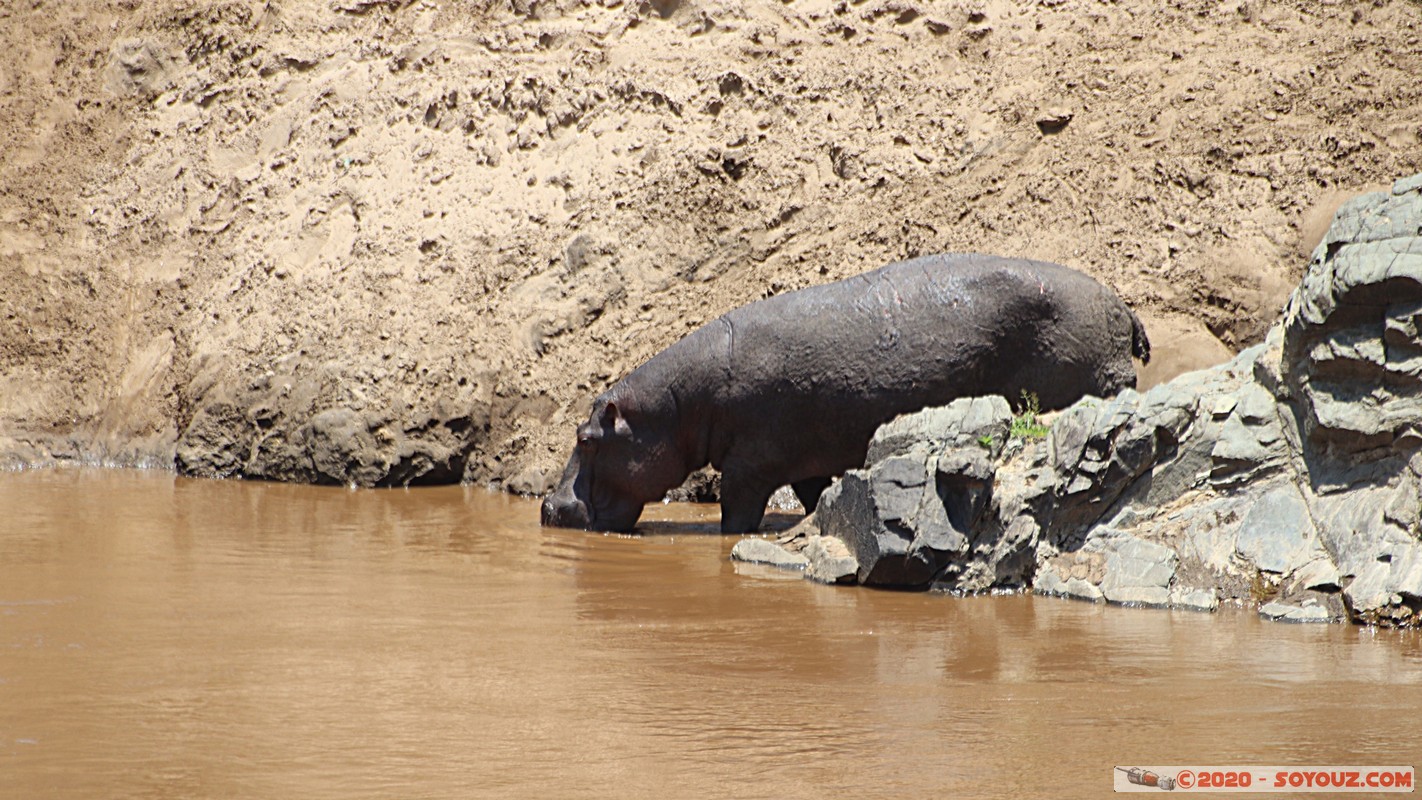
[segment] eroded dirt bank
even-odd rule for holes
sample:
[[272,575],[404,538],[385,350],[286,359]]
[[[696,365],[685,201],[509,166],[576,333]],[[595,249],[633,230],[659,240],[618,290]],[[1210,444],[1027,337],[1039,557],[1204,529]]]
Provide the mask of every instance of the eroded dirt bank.
[[688,330],[741,303],[932,251],[975,250],[1056,260],[1085,270],[1116,288],[1145,318],[1158,352],[1148,381],[1216,361],[1263,336],[1340,199],[1422,169],[1422,5],[1399,1],[1374,4],[1118,3],[719,2],[455,4],[326,0],[322,2],[27,4],[0,9],[0,35],[12,65],[0,71],[0,462],[14,464],[76,459],[173,464],[192,473],[371,484],[467,479],[538,492],[559,468],[569,428],[590,397]]

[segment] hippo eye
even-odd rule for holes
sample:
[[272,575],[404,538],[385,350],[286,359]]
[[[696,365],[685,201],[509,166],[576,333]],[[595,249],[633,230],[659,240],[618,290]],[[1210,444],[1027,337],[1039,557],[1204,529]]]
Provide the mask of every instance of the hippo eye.
[[594,437],[590,434],[585,432],[579,432],[577,435],[577,445],[583,447],[590,445],[594,441]]

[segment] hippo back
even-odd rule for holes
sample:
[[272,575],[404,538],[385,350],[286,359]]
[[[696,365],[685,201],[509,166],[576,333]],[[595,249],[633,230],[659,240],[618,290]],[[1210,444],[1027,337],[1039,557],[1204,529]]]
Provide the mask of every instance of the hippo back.
[[937,255],[901,262],[840,282],[789,293],[740,307],[707,326],[723,347],[716,405],[728,417],[724,427],[742,432],[748,425],[774,449],[824,450],[803,469],[840,471],[858,464],[875,427],[894,416],[964,396],[998,394],[1014,399],[1024,390],[1037,394],[1043,408],[1061,408],[1088,394],[1107,396],[1136,384],[1131,358],[1139,326],[1130,310],[1108,289],[1084,274],[1055,264],[977,255]]

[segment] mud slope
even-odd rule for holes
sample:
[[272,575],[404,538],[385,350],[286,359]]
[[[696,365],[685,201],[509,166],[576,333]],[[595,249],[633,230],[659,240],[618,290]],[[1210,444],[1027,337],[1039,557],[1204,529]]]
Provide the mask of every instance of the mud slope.
[[741,303],[925,252],[968,249],[1062,261],[1104,279],[1143,312],[1157,340],[1159,379],[1257,340],[1278,312],[1338,199],[1422,169],[1422,5],[1412,1],[1369,4],[1081,2],[651,2],[646,4],[373,2],[121,3],[29,3],[0,10],[0,34],[11,64],[0,72],[0,450],[9,464],[79,459],[172,464],[192,473],[371,484],[466,478],[539,491],[558,468],[572,423],[590,397],[688,330]]

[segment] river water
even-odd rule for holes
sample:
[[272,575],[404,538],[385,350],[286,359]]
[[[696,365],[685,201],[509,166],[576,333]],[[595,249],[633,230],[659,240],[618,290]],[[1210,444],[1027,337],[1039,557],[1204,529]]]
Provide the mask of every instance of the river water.
[[1246,611],[1226,609],[1214,615],[1105,607],[1028,596],[964,598],[819,586],[793,575],[727,561],[733,539],[717,535],[714,507],[655,506],[640,538],[539,529],[535,503],[467,487],[367,491],[183,479],[160,473],[66,469],[0,474],[0,798],[555,798],[883,796],[927,793],[957,797],[1099,797],[1110,792],[1113,764],[1414,764],[1421,761],[1422,643],[1415,633],[1263,623]]

